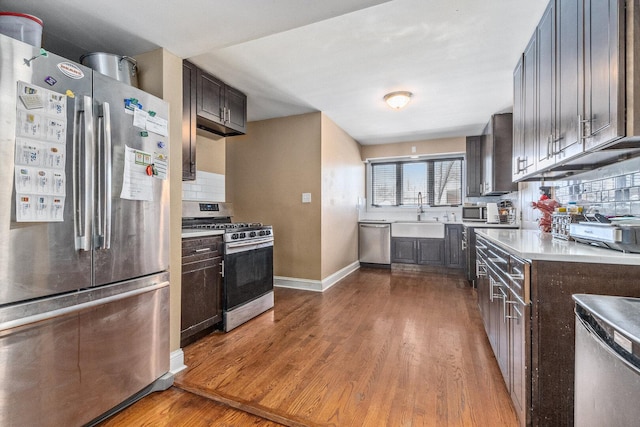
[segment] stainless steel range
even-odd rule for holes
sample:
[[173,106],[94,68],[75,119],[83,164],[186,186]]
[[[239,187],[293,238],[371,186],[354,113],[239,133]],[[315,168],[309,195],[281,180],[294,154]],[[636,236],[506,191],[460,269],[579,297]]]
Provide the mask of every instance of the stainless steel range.
[[272,226],[255,223],[233,223],[231,219],[233,215],[231,204],[225,203],[190,201],[183,201],[183,236],[223,235],[224,256],[222,272],[223,276],[223,322],[225,331],[229,331],[273,307],[274,303],[273,288],[273,248],[274,236]]

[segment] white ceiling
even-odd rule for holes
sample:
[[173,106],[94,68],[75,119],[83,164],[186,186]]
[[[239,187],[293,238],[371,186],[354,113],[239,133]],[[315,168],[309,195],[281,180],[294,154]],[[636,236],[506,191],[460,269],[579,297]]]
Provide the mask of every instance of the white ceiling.
[[[192,0],[187,2],[171,0],[59,0],[54,2],[38,0],[0,0],[0,10],[30,13],[44,20],[43,48],[76,60],[84,53],[101,51],[133,56],[162,46],[180,58],[187,58],[248,95],[248,115],[250,121],[321,111],[363,145],[479,134],[493,113],[510,110],[512,105],[512,71],[549,0]],[[390,110],[382,101],[383,95],[393,90],[408,90],[414,94],[412,101],[403,111]]]

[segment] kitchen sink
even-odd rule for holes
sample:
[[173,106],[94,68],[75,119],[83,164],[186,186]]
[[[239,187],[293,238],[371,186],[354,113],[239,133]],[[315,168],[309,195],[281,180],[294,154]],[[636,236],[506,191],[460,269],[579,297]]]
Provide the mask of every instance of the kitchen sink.
[[424,221],[400,221],[392,223],[391,230],[391,237],[405,237],[428,238],[444,238],[445,232],[445,227],[444,223],[435,221],[426,220]]

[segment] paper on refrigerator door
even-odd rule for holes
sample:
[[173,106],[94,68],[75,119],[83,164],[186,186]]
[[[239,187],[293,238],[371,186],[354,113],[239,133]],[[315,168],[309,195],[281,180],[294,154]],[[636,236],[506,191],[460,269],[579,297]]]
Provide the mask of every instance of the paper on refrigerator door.
[[63,220],[66,186],[65,166],[66,162],[67,96],[32,84],[20,81],[17,85],[15,157],[14,162],[14,181],[16,197],[16,222],[59,222]]
[[168,122],[167,120],[157,116],[155,116],[155,113],[150,113],[141,109],[134,109],[133,114],[133,126],[158,134],[162,136],[168,136]]
[[151,154],[125,146],[125,157],[124,168],[123,185],[120,197],[124,199],[149,201],[153,201],[153,178],[148,173],[148,168],[153,166]]

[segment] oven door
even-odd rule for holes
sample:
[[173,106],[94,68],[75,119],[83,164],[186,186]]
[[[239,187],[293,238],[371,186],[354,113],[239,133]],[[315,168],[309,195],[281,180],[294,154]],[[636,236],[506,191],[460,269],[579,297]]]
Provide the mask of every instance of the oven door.
[[224,268],[225,310],[230,311],[259,297],[273,290],[273,238],[264,240],[247,242],[227,243],[225,247]]

